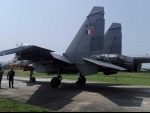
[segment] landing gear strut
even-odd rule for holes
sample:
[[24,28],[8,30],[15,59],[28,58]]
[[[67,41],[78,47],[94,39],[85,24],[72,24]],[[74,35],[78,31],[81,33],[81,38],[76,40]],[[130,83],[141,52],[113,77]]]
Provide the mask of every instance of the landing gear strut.
[[77,82],[75,83],[77,84],[84,85],[86,82],[86,78],[85,77],[81,75],[81,74],[80,72],[80,77],[79,77]]
[[52,88],[56,88],[60,85],[62,78],[60,75],[60,68],[58,68],[58,73],[57,77],[54,77],[52,78],[50,83]]
[[35,82],[36,81],[35,77],[32,77],[34,69],[32,67],[30,70],[30,82]]

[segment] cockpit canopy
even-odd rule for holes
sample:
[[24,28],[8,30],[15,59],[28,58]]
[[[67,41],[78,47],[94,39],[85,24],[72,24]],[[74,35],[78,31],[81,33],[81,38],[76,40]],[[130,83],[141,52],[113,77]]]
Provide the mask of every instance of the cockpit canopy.
[[18,42],[17,41],[16,46],[22,46],[20,47],[24,46],[28,46],[30,44]]

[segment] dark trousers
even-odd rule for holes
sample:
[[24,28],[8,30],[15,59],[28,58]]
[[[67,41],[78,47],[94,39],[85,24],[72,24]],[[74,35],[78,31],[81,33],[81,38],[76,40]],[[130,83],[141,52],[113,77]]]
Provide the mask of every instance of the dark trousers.
[[9,79],[9,87],[11,87],[11,83],[13,88],[14,79]]
[[0,73],[0,89],[1,87],[1,82],[2,80],[3,74]]

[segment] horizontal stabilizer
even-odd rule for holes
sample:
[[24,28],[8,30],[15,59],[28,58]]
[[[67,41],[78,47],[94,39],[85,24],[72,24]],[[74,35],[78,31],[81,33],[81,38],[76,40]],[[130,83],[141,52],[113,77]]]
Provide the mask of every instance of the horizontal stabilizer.
[[114,69],[120,70],[123,71],[128,70],[126,69],[121,67],[108,63],[96,60],[91,59],[83,58],[85,60],[91,62],[100,66],[108,67]]

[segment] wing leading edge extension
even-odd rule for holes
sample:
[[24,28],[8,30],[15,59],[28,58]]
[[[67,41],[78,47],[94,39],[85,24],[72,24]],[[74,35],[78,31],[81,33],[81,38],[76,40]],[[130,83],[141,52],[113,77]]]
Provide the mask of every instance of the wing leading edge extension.
[[126,69],[121,67],[108,63],[104,62],[91,59],[83,58],[85,60],[91,62],[100,66],[107,67],[114,69],[120,70],[123,71],[128,70]]

